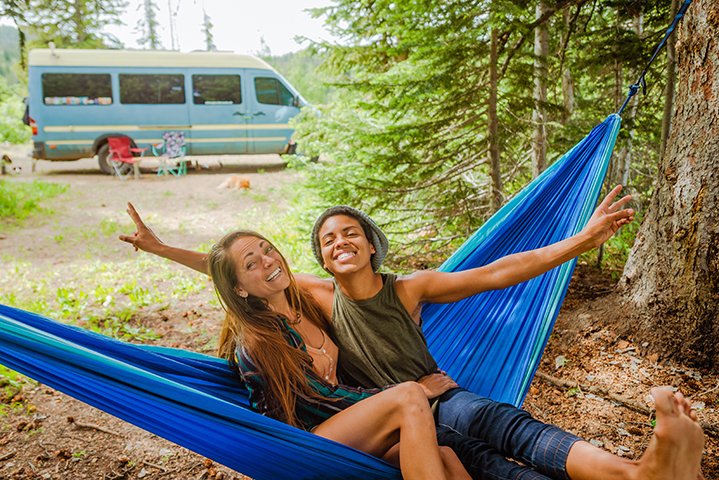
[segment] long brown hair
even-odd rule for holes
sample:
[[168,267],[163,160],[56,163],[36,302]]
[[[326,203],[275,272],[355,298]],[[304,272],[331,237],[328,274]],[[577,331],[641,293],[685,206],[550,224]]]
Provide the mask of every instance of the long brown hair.
[[[253,237],[272,243],[259,233],[248,230],[238,230],[223,237],[212,249],[208,257],[208,267],[221,303],[226,312],[219,343],[218,354],[232,363],[235,359],[235,352],[239,341],[246,348],[258,368],[260,377],[265,384],[268,407],[279,413],[285,422],[296,427],[300,427],[295,410],[295,400],[297,393],[312,398],[321,398],[310,386],[304,373],[306,368],[312,368],[312,359],[307,353],[290,345],[284,335],[284,326],[277,313],[272,312],[265,299],[250,295],[246,299],[237,294],[238,281],[236,263],[228,251],[236,241],[244,237]],[[284,268],[290,279],[290,285],[283,291],[291,307],[324,331],[329,331],[330,325],[312,296],[308,293],[299,289],[284,257],[278,250]]]

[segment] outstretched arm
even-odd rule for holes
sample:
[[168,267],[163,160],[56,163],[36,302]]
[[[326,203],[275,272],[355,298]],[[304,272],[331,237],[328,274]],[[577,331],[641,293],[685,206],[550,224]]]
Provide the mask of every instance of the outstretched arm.
[[611,203],[623,187],[617,185],[604,200],[595,211],[585,228],[579,233],[567,239],[539,249],[515,254],[501,258],[486,266],[460,272],[448,273],[429,271],[417,272],[406,279],[407,292],[419,303],[447,303],[454,302],[485,291],[506,288],[534,278],[600,245],[609,239],[620,227],[633,221],[634,210],[621,208],[631,200],[631,196],[626,196],[616,202]]
[[157,237],[151,229],[146,226],[132,204],[128,202],[127,212],[136,226],[136,231],[131,235],[120,235],[119,239],[125,242],[132,244],[136,250],[142,250],[176,262],[202,273],[208,274],[206,257],[206,253],[191,251],[178,248],[166,245]]

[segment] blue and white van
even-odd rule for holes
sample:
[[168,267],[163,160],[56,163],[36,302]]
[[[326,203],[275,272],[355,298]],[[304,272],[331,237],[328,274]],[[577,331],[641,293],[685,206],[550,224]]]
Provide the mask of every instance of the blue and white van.
[[138,148],[161,142],[162,132],[183,131],[189,155],[293,153],[292,130],[288,123],[307,103],[296,89],[267,63],[253,56],[219,52],[182,53],[169,51],[36,49],[29,52],[29,121],[34,139],[33,158],[54,161],[76,160],[97,155],[101,170],[106,173],[113,172],[107,161],[107,137],[128,136]]

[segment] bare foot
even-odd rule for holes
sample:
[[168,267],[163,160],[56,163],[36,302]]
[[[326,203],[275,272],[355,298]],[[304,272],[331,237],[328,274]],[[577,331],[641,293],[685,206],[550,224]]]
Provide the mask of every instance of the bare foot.
[[677,392],[676,395],[681,411],[688,416],[693,420],[698,423],[698,418],[695,411],[691,407],[691,401],[685,398],[681,392]]
[[655,400],[657,417],[657,422],[649,447],[640,460],[636,478],[650,480],[694,480],[701,478],[700,465],[704,441],[704,435],[695,415],[691,410],[690,404],[680,393],[675,395],[669,387],[654,388],[651,392]]

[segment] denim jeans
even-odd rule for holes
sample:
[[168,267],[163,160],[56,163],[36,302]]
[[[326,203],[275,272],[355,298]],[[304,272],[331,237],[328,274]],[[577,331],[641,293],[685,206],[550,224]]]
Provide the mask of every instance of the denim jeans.
[[[581,439],[552,425],[548,425],[532,418],[530,414],[509,404],[496,402],[457,387],[440,396],[437,413],[438,439],[441,445],[452,447],[474,480],[494,480],[539,479],[570,480],[566,472],[566,460],[571,446]],[[519,465],[505,458],[513,459],[525,465]]]

